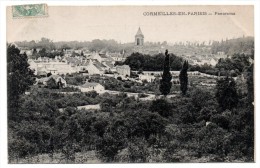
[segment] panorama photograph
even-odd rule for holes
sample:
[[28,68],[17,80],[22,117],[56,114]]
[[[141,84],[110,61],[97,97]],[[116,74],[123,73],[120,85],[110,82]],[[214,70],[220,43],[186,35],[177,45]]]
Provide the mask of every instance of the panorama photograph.
[[6,42],[7,78],[8,164],[62,164],[125,163],[180,163],[255,162],[254,121],[254,5],[166,6],[48,6],[44,5],[24,5],[7,7],[6,18],[7,41]]

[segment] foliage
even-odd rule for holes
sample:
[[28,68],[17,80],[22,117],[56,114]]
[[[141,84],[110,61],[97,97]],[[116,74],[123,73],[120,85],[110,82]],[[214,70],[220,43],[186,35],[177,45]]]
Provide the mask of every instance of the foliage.
[[[157,54],[152,56],[150,55],[144,55],[140,53],[136,52],[138,53],[133,53],[129,56],[126,59],[124,63],[130,66],[131,70],[138,71],[142,70],[143,71],[159,71],[163,70],[165,60],[165,56],[162,54]],[[179,70],[182,66],[182,58],[179,57],[174,55],[175,54],[169,54],[168,58],[169,56],[168,64],[171,70]]]
[[[138,101],[124,94],[118,95],[112,95],[108,94],[100,95],[87,94],[83,93],[73,94],[63,94],[55,93],[46,88],[39,90],[32,90],[30,95],[25,95],[21,96],[20,121],[10,121],[9,134],[9,153],[10,159],[22,158],[47,154],[52,157],[59,152],[61,161],[68,163],[84,163],[78,160],[78,154],[90,151],[94,151],[98,154],[94,156],[104,162],[185,162],[193,159],[198,160],[208,157],[208,161],[230,161],[246,159],[251,162],[253,158],[254,137],[253,108],[249,107],[245,103],[236,108],[222,112],[216,111],[216,101],[212,92],[198,89],[191,90],[191,93],[184,97],[180,96],[172,99],[157,99],[152,102],[148,101]],[[111,106],[109,114],[106,109],[96,110],[77,110],[76,106],[84,104],[95,104],[99,102],[106,103]],[[161,115],[169,110],[172,114],[166,117]],[[209,125],[205,126],[205,121],[212,121]],[[58,108],[65,108],[61,113]],[[201,97],[206,101],[199,101]],[[173,102],[176,107],[172,107]]]
[[8,85],[7,90],[8,100],[7,98],[8,104],[8,113],[9,117],[18,117],[17,115],[18,102],[20,95],[22,95],[25,91],[29,89],[30,85],[32,85],[34,81],[33,75],[33,71],[29,70],[29,65],[27,61],[27,55],[25,54],[20,54],[20,50],[13,45],[12,44],[8,44],[7,49],[7,83]]
[[226,74],[230,73],[230,75],[235,76],[239,75],[249,67],[247,66],[250,66],[249,58],[250,60],[251,55],[239,54],[233,54],[231,58],[223,58],[219,59],[217,65],[216,63],[216,67],[219,71],[223,72],[223,70]]
[[54,78],[53,80],[52,76],[46,83],[47,83],[47,87],[50,89],[57,89],[58,87],[57,83],[56,82]]
[[65,81],[66,79],[67,84],[72,85],[76,85],[76,86],[84,84],[87,79],[87,77],[85,76],[79,75],[75,75],[73,76],[65,76]]
[[147,144],[148,145],[147,141],[142,138],[138,138],[134,137],[135,138],[131,139],[130,140],[128,143],[128,153],[129,161],[132,162],[137,162],[144,163],[148,161],[148,159],[149,153]]
[[180,82],[180,89],[183,95],[185,95],[187,91],[188,87],[188,77],[187,73],[188,67],[188,61],[184,61],[182,68],[180,72],[179,78]]
[[158,112],[161,116],[166,117],[168,117],[172,115],[172,108],[173,106],[165,99],[157,99],[153,101],[152,102],[150,109],[153,112]]
[[223,79],[219,79],[217,82],[217,87],[216,96],[219,106],[224,110],[228,109],[230,110],[235,107],[237,106],[238,102],[238,97],[236,89],[236,84],[233,78],[231,78],[227,76]]
[[172,77],[170,73],[169,58],[168,50],[167,49],[165,53],[164,68],[162,76],[162,79],[160,81],[160,87],[159,87],[161,94],[165,96],[169,94],[171,89],[172,84],[171,81]]
[[97,146],[97,148],[99,152],[104,160],[110,162],[114,160],[114,158],[118,152],[118,150],[120,150],[124,148],[126,144],[127,134],[127,129],[124,124],[124,121],[122,120],[115,120],[112,125],[108,126],[108,127],[105,132],[101,141]]
[[247,72],[248,74],[247,79],[247,83],[248,97],[247,95],[248,99],[249,104],[250,103],[254,102],[254,64],[250,64],[252,65],[248,68]]
[[223,161],[224,154],[225,150],[224,150],[226,146],[227,148],[229,144],[225,144],[225,141],[223,141],[228,134],[228,132],[226,131],[214,124],[211,124],[199,130],[195,135],[196,141],[197,139],[198,144],[197,153],[198,151],[199,155],[203,153],[204,154],[206,155],[213,154],[217,155],[219,160],[217,161]]
[[254,48],[254,38],[252,37],[241,37],[243,38],[230,39],[222,40],[221,42],[215,41],[212,42],[211,51],[214,55],[215,54],[218,52],[224,52],[225,54],[232,55],[235,53],[238,53],[247,52],[251,53]]

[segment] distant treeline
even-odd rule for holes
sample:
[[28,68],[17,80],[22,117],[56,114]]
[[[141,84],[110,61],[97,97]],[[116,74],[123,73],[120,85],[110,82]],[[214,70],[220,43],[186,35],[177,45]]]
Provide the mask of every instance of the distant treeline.
[[67,41],[69,42],[64,41],[54,42],[49,39],[45,38],[41,38],[41,40],[37,42],[33,40],[31,41],[24,41],[14,42],[17,46],[29,49],[33,49],[38,48],[42,49],[44,48],[48,51],[54,50],[71,49],[76,49],[74,50],[81,49],[86,49],[90,51],[107,52],[105,51],[114,52],[122,52],[123,50],[128,51],[132,49],[134,44],[133,43],[129,43],[121,44],[114,40],[101,40],[97,39],[90,41],[85,41],[81,42],[77,41]]
[[212,54],[216,54],[218,52],[223,52],[228,55],[232,55],[236,53],[252,53],[254,50],[254,37],[242,37],[244,38],[239,38],[227,40],[222,40],[221,42],[215,41],[212,43],[211,50]]
[[[254,48],[254,37],[242,37],[244,38],[239,38],[227,40],[217,41],[210,42],[206,44],[205,42],[199,43],[194,43],[190,42],[182,43],[182,42],[169,45],[166,41],[161,43],[159,42],[155,43],[151,42],[145,42],[144,48],[148,50],[157,50],[162,47],[167,47],[169,51],[174,51],[174,53],[178,55],[189,54],[202,53],[206,53],[210,54],[210,52],[214,54],[218,52],[224,52],[225,54],[232,55],[235,53],[244,53],[242,52],[251,53]],[[53,42],[52,40],[43,37],[40,41],[19,41],[14,43],[19,47],[27,48],[29,49],[40,48],[40,49],[44,48],[48,51],[55,50],[55,49],[59,50],[66,49],[86,49],[90,51],[104,52],[108,51],[109,52],[123,52],[130,53],[134,52],[134,43],[127,43],[121,44],[114,40],[101,40],[97,39],[90,41],[85,41],[81,42],[77,41],[65,41]]]

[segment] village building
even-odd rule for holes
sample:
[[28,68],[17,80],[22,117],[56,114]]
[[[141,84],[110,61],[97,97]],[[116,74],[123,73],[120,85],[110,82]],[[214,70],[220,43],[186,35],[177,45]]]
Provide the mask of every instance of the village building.
[[120,66],[116,66],[116,72],[120,75],[124,76],[125,78],[126,76],[130,77],[130,71],[131,71],[129,66],[127,65],[124,65]]
[[105,71],[107,67],[96,60],[94,60],[88,59],[90,60],[85,60],[85,61],[78,65],[78,72],[84,72],[90,74],[88,75],[99,74],[104,74]]
[[124,62],[125,61],[127,56],[126,55],[125,50],[123,50],[121,54],[121,52],[111,53],[106,54],[109,55],[114,61],[115,63],[115,61],[120,62]]
[[45,61],[37,61],[32,60],[28,61],[28,62],[30,66],[30,69],[34,70],[34,74],[36,75],[40,75],[49,73],[54,74],[69,74],[77,72],[77,69],[72,66],[69,64],[65,62],[60,62],[51,60]]
[[144,36],[140,28],[140,26],[135,36],[135,45],[138,46],[143,46],[144,44]]
[[85,92],[96,91],[98,93],[103,93],[105,89],[103,85],[102,87],[102,85],[98,83],[94,83],[86,82],[86,83],[80,86],[79,85],[79,90],[80,88],[81,92]]
[[139,74],[139,80],[143,81],[152,82],[154,81],[156,77],[154,76],[149,75],[145,75]]
[[64,54],[65,57],[70,57],[74,51],[74,49],[65,49]]
[[33,50],[27,49],[20,49],[20,54],[24,54],[24,53],[28,56],[32,56]]

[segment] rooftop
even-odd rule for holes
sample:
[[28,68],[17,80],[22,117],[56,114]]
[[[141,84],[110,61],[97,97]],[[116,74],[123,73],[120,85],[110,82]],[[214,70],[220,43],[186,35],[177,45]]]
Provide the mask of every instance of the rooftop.
[[121,66],[115,66],[118,68],[130,69],[129,65],[123,65]]
[[80,86],[83,88],[85,88],[94,87],[101,84],[97,83],[94,82],[92,83],[87,82],[84,84]]

